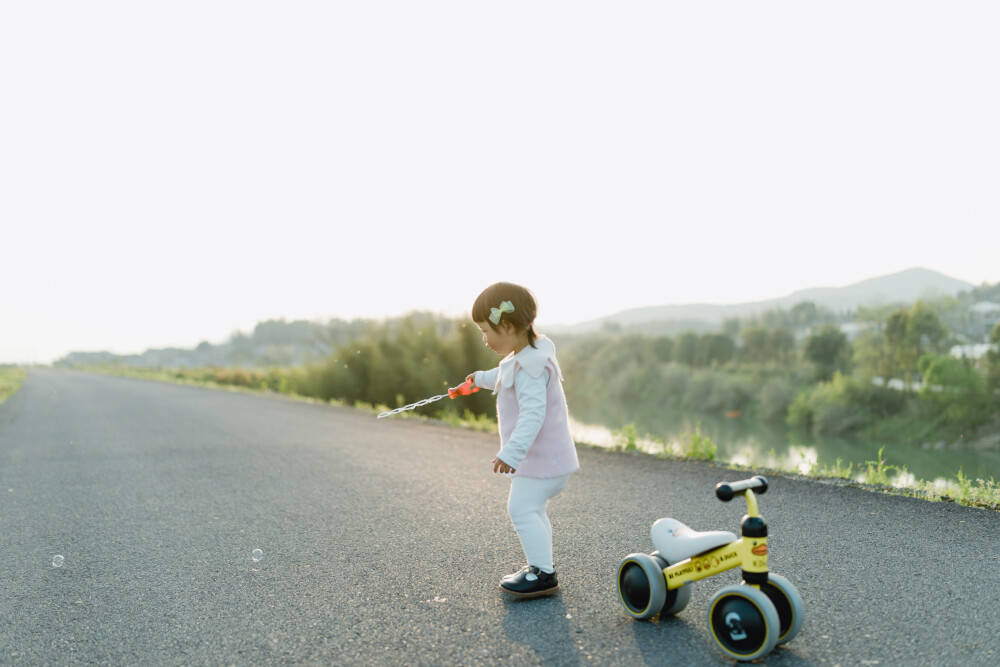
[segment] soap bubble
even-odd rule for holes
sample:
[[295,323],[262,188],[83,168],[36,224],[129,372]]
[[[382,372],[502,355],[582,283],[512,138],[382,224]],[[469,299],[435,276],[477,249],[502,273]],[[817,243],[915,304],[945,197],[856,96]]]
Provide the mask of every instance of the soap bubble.
[[261,549],[254,549],[251,556],[253,561],[256,563],[261,561],[263,558],[263,553]]
[[52,566],[57,568],[63,566],[64,562],[64,557],[61,555],[55,555],[52,560]]

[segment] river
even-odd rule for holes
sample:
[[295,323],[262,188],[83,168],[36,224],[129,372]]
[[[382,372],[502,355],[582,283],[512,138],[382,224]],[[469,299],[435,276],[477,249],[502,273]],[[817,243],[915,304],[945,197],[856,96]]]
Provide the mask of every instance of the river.
[[574,437],[579,441],[608,447],[616,442],[615,431],[634,423],[642,449],[657,451],[664,446],[659,442],[676,443],[697,428],[717,446],[715,460],[767,468],[791,468],[807,474],[815,466],[833,468],[840,458],[842,469],[853,463],[851,478],[867,468],[866,461],[877,461],[881,447],[883,461],[909,473],[896,480],[897,484],[910,485],[917,481],[955,480],[960,470],[966,479],[1000,480],[1000,448],[983,449],[924,445],[889,444],[857,439],[819,437],[778,425],[772,426],[750,421],[742,417],[715,418],[668,410],[648,405],[626,406],[569,398]]

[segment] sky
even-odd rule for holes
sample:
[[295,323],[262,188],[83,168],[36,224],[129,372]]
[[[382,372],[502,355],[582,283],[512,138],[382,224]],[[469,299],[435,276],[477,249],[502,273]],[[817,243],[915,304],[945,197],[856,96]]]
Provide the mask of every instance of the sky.
[[636,307],[682,303],[736,303],[774,298],[814,286],[840,286],[918,266],[976,284],[1000,282],[1000,2],[786,2],[311,2],[95,2],[0,3],[0,363],[48,363],[72,351],[140,352],[148,348],[217,343],[266,319],[382,318],[422,309],[463,317],[482,288],[501,279],[525,284],[539,296],[538,325],[576,323]]

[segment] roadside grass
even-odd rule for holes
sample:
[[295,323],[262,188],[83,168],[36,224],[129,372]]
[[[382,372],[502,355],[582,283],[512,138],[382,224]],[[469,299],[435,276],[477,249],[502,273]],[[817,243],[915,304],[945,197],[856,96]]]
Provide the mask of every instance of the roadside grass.
[[303,402],[343,406],[345,402],[332,399],[327,401],[294,393],[287,389],[287,383],[280,383],[274,388],[257,373],[244,371],[227,372],[227,369],[182,369],[172,370],[137,367],[122,365],[73,365],[73,370],[113,376],[156,381],[221,390],[238,393],[265,394],[280,395],[289,399]]
[[[971,506],[1000,511],[1000,483],[993,479],[968,479],[960,469],[955,479],[929,481],[916,479],[907,469],[890,463],[883,457],[884,449],[879,449],[875,458],[860,464],[839,459],[832,465],[813,463],[803,470],[803,457],[790,456],[781,461],[772,451],[771,459],[778,462],[764,465],[748,456],[746,461],[724,462],[716,461],[717,446],[701,431],[700,423],[673,443],[648,435],[640,437],[634,423],[614,432],[611,446],[578,441],[578,445],[674,460],[706,462],[728,470],[776,475],[859,488],[882,493]],[[287,385],[260,380],[268,373],[220,369],[189,369],[174,371],[118,366],[80,366],[76,370],[250,393],[273,393],[299,401],[345,406],[343,401],[325,401],[288,392]],[[462,416],[452,412],[439,413],[432,417],[411,412],[398,413],[391,418],[435,422],[478,431],[497,432],[496,421],[488,416],[478,416],[467,410]],[[24,376],[23,370],[0,368],[0,402],[4,399],[5,372],[9,374],[15,392]],[[350,406],[376,415],[391,409],[387,406],[358,402]]]
[[[649,435],[640,438],[634,424],[629,424],[614,433],[611,449],[615,451],[647,455],[665,459],[707,462],[729,470],[776,475],[864,489],[883,493],[965,505],[1000,511],[1000,484],[994,479],[968,479],[960,468],[955,478],[930,481],[916,479],[905,467],[889,463],[884,457],[884,448],[880,448],[874,459],[858,464],[837,459],[833,465],[813,463],[803,469],[804,456],[790,456],[780,460],[772,450],[770,459],[778,461],[765,466],[751,457],[739,462],[722,462],[715,459],[717,447],[701,430],[697,423],[693,431],[683,433],[677,442],[669,443]],[[601,445],[588,445],[604,449]]]
[[23,369],[15,366],[5,366],[0,368],[0,404],[15,393],[20,387],[26,375]]

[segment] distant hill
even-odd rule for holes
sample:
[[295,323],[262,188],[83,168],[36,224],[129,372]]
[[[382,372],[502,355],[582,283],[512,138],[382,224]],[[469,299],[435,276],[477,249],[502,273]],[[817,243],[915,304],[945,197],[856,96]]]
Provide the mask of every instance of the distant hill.
[[[804,289],[779,298],[749,303],[723,305],[699,303],[693,304],[653,306],[629,310],[570,326],[546,325],[545,332],[555,334],[575,334],[598,330],[609,324],[640,334],[673,336],[688,331],[700,333],[716,332],[726,319],[747,317],[772,311],[794,312],[797,304],[811,301],[821,311],[806,323],[799,319],[787,326],[800,329],[820,321],[849,320],[838,316],[854,311],[859,305],[909,304],[923,297],[949,295],[967,292],[967,297],[985,301],[1000,301],[1000,285],[978,287],[927,269],[916,268],[870,279],[840,288],[824,287]],[[263,367],[299,365],[328,358],[340,346],[361,337],[373,322],[362,320],[345,321],[337,319],[324,323],[299,320],[288,323],[282,319],[259,322],[250,334],[234,332],[229,341],[217,344],[203,343],[192,349],[149,349],[141,354],[120,355],[105,351],[89,352],[75,351],[56,361],[54,365],[120,365],[169,368],[214,366]],[[431,313],[414,312],[389,323],[410,327],[415,322],[435,322],[438,316]],[[983,332],[978,330],[969,340],[978,340]]]
[[954,296],[960,292],[972,290],[975,285],[923,268],[914,268],[896,273],[868,279],[848,286],[837,288],[824,287],[801,290],[775,301],[785,307],[804,301],[811,301],[837,312],[852,310],[860,306],[882,305],[900,303],[911,303],[928,296]]
[[228,342],[217,344],[203,342],[193,349],[172,348],[149,349],[140,354],[120,355],[105,351],[91,352],[74,351],[54,362],[54,366],[119,365],[150,368],[182,368],[215,366],[262,367],[299,365],[329,357],[338,345],[359,338],[369,326],[362,320],[346,321],[334,319],[325,324],[300,320],[289,322],[281,319],[259,322],[249,335],[238,331],[233,333]]
[[212,344],[206,341],[191,349],[177,348],[149,349],[140,354],[121,355],[105,351],[74,351],[55,361],[54,366],[101,366],[114,365],[164,369],[208,367],[212,366],[254,368],[287,367],[322,361],[334,354],[339,347],[361,338],[373,325],[408,328],[438,323],[438,315],[425,311],[413,311],[403,316],[385,321],[356,319],[347,321],[335,317],[326,322],[299,320],[288,322],[283,319],[260,321],[250,334],[235,330],[226,343]]
[[[675,322],[677,327],[659,326],[663,330],[682,328],[695,331],[716,329],[725,319],[745,317],[770,310],[781,309],[786,310],[801,302],[811,302],[836,313],[851,311],[860,306],[872,306],[913,302],[923,297],[953,295],[973,289],[975,285],[923,268],[913,268],[896,273],[872,278],[845,287],[817,287],[800,290],[783,297],[762,301],[725,305],[698,303],[690,304],[651,306],[623,311],[615,314],[573,325],[573,332],[580,333],[599,329],[608,323],[628,328],[659,322]],[[549,326],[549,330],[556,332],[561,328]]]

